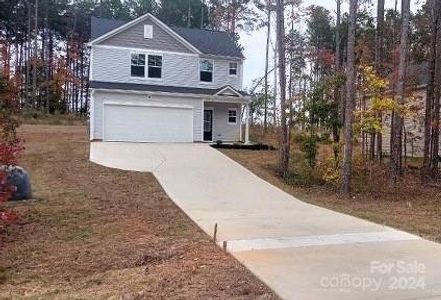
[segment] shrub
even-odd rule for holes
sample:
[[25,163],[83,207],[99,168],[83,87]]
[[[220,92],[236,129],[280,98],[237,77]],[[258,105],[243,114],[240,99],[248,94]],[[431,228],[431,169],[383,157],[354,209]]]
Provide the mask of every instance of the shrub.
[[[0,165],[16,165],[19,155],[23,149],[22,146],[22,141],[17,137],[16,130],[19,125],[17,115],[19,110],[17,98],[18,98],[18,94],[12,82],[5,76],[0,75]],[[1,169],[0,172],[0,228],[6,224],[12,222],[17,218],[16,214],[5,207],[5,203],[11,196],[15,189],[15,187],[8,185],[8,175],[5,169]]]
[[315,135],[309,135],[311,136],[306,136],[302,143],[301,144],[301,151],[303,151],[306,155],[306,159],[310,168],[314,168],[316,165],[316,158],[318,151],[318,137]]

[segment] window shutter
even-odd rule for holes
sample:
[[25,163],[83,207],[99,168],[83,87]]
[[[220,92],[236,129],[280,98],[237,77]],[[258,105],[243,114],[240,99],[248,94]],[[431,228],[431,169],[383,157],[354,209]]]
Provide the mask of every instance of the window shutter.
[[151,25],[144,25],[144,38],[149,39],[153,38],[153,26]]

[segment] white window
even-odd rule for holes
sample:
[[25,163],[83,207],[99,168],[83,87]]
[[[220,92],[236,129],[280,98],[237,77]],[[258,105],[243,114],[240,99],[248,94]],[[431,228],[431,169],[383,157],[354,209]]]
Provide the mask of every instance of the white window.
[[234,62],[230,62],[229,65],[229,75],[232,76],[237,76],[238,72],[238,63]]
[[228,124],[237,124],[237,109],[233,108],[229,108],[231,109],[228,109]]
[[213,82],[213,61],[209,60],[201,60],[200,63],[200,81],[205,82]]
[[132,54],[131,57],[131,76],[134,77],[145,77],[145,54]]
[[144,37],[145,39],[149,39],[153,38],[153,26],[151,25],[144,25]]
[[151,78],[162,78],[162,56],[158,55],[148,55],[148,77]]

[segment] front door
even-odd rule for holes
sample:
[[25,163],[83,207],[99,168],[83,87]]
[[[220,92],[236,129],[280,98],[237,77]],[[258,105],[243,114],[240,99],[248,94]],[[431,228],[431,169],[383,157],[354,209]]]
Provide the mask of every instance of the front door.
[[213,111],[211,110],[204,110],[204,137],[203,135],[204,141],[212,141],[213,137],[212,124],[213,126]]

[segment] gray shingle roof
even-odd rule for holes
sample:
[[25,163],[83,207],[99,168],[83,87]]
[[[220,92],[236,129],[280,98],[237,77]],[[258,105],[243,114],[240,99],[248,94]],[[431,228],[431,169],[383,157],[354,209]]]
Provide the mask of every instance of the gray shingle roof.
[[[90,81],[89,86],[95,89],[114,89],[118,90],[139,91],[161,92],[180,93],[188,94],[207,95],[214,95],[225,87],[214,89],[202,88],[186,87],[168,86],[154,85],[142,84],[126,83],[108,82],[94,81]],[[242,91],[236,91],[243,96],[247,96],[248,94]]]
[[232,36],[228,33],[219,31],[203,30],[199,29],[178,27],[172,26],[171,28],[200,51],[205,54],[233,57],[244,58],[241,49],[237,46],[233,40]]
[[[240,58],[244,58],[241,49],[236,44],[230,34],[226,32],[206,30],[172,26],[169,27],[204,54]],[[117,20],[93,17],[91,17],[91,40],[95,39],[127,23],[128,21]]]
[[91,16],[91,40],[98,38],[98,37],[119,27],[128,22],[128,21],[117,20],[111,19],[99,18]]

